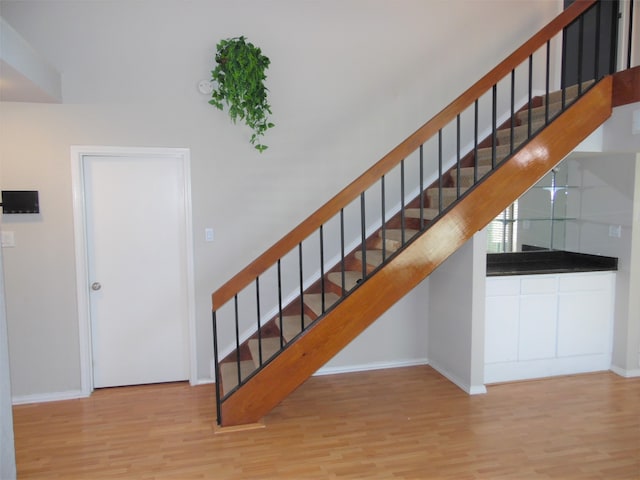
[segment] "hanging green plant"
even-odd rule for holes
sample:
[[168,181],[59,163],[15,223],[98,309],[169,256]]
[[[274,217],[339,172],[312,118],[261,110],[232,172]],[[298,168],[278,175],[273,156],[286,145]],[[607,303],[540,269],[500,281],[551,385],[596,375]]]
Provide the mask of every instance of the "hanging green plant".
[[213,86],[212,99],[208,102],[222,111],[227,104],[229,116],[235,124],[238,118],[254,131],[249,142],[261,153],[269,147],[260,142],[267,129],[274,127],[274,123],[269,123],[267,115],[272,113],[267,98],[267,89],[264,83],[266,76],[265,72],[270,63],[269,58],[262,54],[261,49],[246,41],[244,36],[221,40],[218,44],[215,57],[216,65],[212,73]]

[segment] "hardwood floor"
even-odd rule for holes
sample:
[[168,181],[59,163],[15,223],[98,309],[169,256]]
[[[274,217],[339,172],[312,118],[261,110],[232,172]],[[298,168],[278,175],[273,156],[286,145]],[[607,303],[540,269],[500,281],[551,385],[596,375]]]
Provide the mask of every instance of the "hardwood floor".
[[212,385],[193,387],[180,383],[99,390],[86,399],[13,407],[18,479],[137,479],[158,478],[265,479],[390,478],[427,479],[640,479],[640,379],[625,379],[608,372],[492,386],[486,395],[470,397],[428,366],[318,377],[312,377],[264,419],[267,428],[214,435],[214,394]]

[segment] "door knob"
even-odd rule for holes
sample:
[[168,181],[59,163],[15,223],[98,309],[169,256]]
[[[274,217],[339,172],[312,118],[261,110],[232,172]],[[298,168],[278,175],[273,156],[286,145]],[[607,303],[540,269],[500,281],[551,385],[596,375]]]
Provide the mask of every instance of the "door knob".
[[92,282],[91,288],[92,290],[97,291],[101,289],[101,284],[98,282],[94,282],[93,284]]

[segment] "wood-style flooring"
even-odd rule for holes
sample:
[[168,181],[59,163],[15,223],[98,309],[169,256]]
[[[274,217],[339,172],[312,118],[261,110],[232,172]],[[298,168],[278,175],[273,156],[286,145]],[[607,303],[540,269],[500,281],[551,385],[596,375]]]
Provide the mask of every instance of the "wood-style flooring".
[[432,369],[426,366],[328,376],[312,377],[265,418],[266,429],[214,434],[214,390],[212,385],[192,387],[182,383],[97,390],[90,398],[13,407],[18,479],[324,479],[337,478],[370,479],[640,479],[640,379],[625,379],[608,372],[491,386],[486,395],[468,396]]

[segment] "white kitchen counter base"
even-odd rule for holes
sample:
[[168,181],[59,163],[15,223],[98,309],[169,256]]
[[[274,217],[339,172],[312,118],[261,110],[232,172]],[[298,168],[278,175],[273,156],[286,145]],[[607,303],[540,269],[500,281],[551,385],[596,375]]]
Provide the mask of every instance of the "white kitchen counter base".
[[497,276],[487,277],[485,333],[485,380],[486,384],[608,370],[611,364],[616,271],[593,272],[522,275]]

